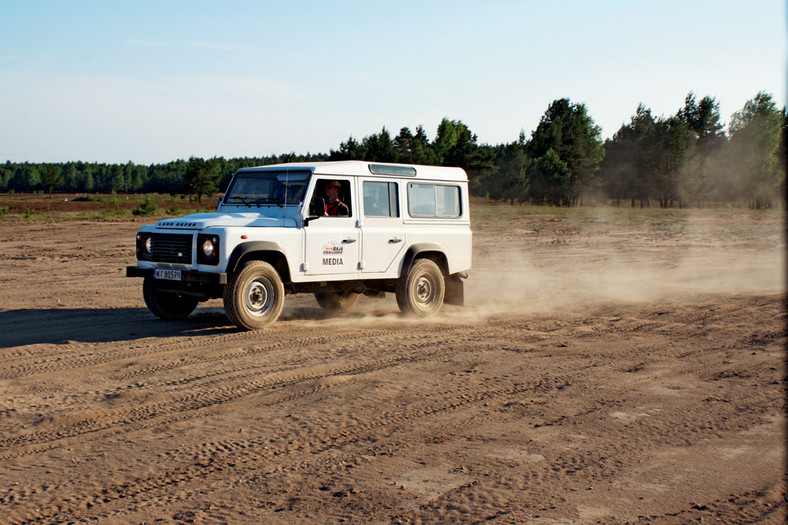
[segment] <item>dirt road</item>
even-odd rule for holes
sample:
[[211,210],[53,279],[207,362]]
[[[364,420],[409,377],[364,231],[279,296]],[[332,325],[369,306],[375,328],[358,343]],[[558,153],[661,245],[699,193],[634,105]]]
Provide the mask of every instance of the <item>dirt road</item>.
[[143,306],[140,280],[123,278],[125,265],[133,263],[133,236],[140,222],[0,223],[0,523],[51,523],[97,521],[104,523],[630,523],[784,523],[786,516],[785,463],[785,376],[786,311],[783,215],[739,210],[693,211],[540,210],[488,207],[474,215],[475,259],[464,308],[446,307],[438,318],[419,323],[399,317],[394,299],[362,299],[351,314],[328,318],[310,297],[288,296],[282,320],[263,332],[240,332],[228,325],[219,301],[208,302],[184,322],[157,322]]

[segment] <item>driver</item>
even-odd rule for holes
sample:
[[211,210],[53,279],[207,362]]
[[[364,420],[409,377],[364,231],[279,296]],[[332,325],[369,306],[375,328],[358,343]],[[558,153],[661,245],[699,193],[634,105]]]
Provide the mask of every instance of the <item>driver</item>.
[[326,183],[324,191],[327,197],[327,202],[325,205],[325,211],[327,216],[349,216],[349,207],[338,198],[341,190],[341,183],[338,181],[330,181]]

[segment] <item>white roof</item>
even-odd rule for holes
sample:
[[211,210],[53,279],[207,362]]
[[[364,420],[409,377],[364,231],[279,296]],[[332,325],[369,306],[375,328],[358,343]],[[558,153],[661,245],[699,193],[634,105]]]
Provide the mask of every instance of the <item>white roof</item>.
[[[312,171],[316,175],[340,175],[363,176],[393,176],[407,178],[436,180],[467,181],[467,175],[463,169],[456,167],[445,167],[410,164],[399,164],[350,160],[352,161],[343,161],[307,162],[277,164],[245,168],[238,171],[250,171],[292,169],[303,169]],[[385,167],[412,168],[416,170],[416,176],[408,176],[373,173],[370,169],[370,165]]]

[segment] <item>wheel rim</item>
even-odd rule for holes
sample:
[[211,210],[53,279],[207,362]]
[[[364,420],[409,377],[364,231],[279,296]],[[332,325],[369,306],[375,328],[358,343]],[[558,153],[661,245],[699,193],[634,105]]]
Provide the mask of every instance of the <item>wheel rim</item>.
[[420,276],[418,279],[414,288],[416,301],[422,306],[426,306],[435,301],[435,291],[434,282],[426,276]]
[[244,306],[248,313],[255,316],[263,316],[271,310],[273,303],[273,292],[271,283],[266,279],[259,278],[251,281],[247,286],[244,295]]

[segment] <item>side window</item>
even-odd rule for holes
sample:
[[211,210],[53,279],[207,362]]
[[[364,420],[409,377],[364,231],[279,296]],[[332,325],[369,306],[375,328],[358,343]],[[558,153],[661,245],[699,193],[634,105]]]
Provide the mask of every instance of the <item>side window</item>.
[[310,202],[310,214],[321,216],[352,216],[353,209],[351,200],[350,181],[346,180],[334,179],[327,178],[316,180],[314,193]]
[[448,218],[460,216],[460,190],[459,186],[416,183],[410,183],[408,186],[408,210],[410,215],[414,217],[435,217]]
[[391,182],[363,181],[364,216],[369,217],[399,217],[399,208],[397,183]]

